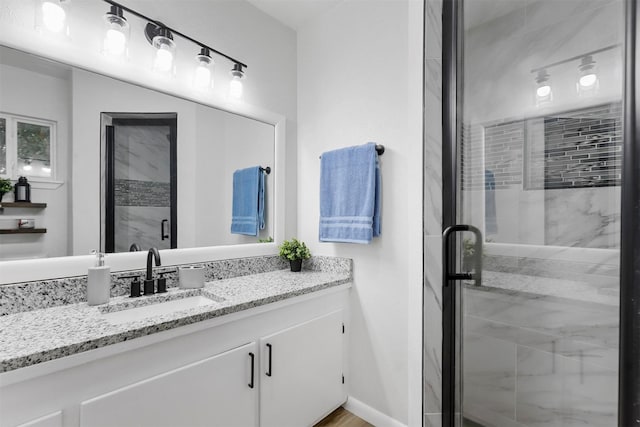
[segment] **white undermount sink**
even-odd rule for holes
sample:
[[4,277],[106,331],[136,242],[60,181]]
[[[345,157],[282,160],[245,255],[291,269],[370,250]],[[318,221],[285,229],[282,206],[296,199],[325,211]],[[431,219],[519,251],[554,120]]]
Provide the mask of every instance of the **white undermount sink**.
[[168,314],[179,311],[216,304],[215,300],[199,295],[162,302],[154,303],[142,306],[133,307],[107,313],[103,313],[102,317],[111,323],[118,324],[137,321],[151,317]]

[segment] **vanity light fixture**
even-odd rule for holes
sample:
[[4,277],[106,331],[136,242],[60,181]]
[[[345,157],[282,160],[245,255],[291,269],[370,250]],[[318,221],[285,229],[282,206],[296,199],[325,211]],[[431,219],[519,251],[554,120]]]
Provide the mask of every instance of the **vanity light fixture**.
[[[112,6],[110,14],[125,21],[121,13],[126,12],[147,22],[144,32],[147,39],[154,47],[152,68],[160,73],[167,75],[175,74],[176,44],[173,36],[178,36],[194,44],[200,48],[200,54],[196,56],[193,84],[199,88],[210,89],[213,84],[212,78],[214,61],[211,54],[219,55],[234,64],[231,72],[232,76],[229,89],[229,96],[235,99],[241,98],[243,90],[241,80],[244,76],[247,65],[238,60],[215,49],[208,45],[190,37],[181,32],[143,14],[112,0],[102,0]],[[71,0],[46,0],[52,1],[67,2]],[[125,35],[128,40],[128,31]]]
[[578,68],[579,70],[576,86],[577,93],[582,96],[586,96],[594,94],[599,90],[599,80],[596,63],[593,59],[591,55],[586,55],[581,60],[581,62]]
[[550,68],[559,66],[579,60],[578,71],[578,76],[576,82],[576,90],[579,96],[588,96],[596,94],[599,89],[599,78],[596,63],[593,57],[594,55],[620,47],[621,43],[607,46],[569,58],[531,69],[531,73],[536,73],[536,105],[539,106],[553,100],[553,94],[547,71]]
[[243,95],[243,84],[242,80],[244,76],[244,72],[242,68],[242,64],[235,63],[230,73],[232,77],[229,86],[229,98],[233,100],[240,100]]
[[541,106],[549,103],[553,101],[553,93],[549,74],[547,73],[545,69],[540,69],[536,77],[536,105]]
[[122,57],[126,55],[128,42],[130,33],[130,27],[127,21],[124,17],[122,8],[112,5],[109,12],[104,15],[105,29],[105,36],[103,42],[103,53],[108,56],[117,57]]
[[68,26],[67,21],[68,15],[68,11],[70,4],[70,0],[40,0],[39,5],[36,11],[36,26],[55,34],[68,34]]
[[197,89],[208,90],[213,87],[212,72],[214,62],[210,55],[210,50],[204,46],[198,55],[196,55],[196,68],[195,68],[193,84]]

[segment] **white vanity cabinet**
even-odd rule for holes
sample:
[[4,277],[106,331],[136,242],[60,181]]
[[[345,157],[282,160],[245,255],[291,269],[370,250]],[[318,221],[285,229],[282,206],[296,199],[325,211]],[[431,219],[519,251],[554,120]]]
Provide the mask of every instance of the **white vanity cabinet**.
[[80,406],[80,426],[85,427],[143,426],[153,427],[198,426],[257,427],[257,390],[255,378],[251,379],[252,366],[255,362],[256,346],[254,342],[235,349],[145,380],[83,402]]
[[[345,337],[342,326],[348,319],[348,285],[342,285],[157,333],[0,374],[0,427],[27,425],[35,427],[158,426],[179,426],[256,427],[260,426],[297,427],[310,426],[346,401],[346,388],[342,381],[345,363]],[[269,361],[266,343],[271,345],[271,376],[266,375]]]
[[343,344],[343,311],[337,311],[265,337],[260,340],[262,366],[260,400],[260,427],[285,427],[310,426],[336,407],[336,402],[344,401],[343,372],[342,368]]

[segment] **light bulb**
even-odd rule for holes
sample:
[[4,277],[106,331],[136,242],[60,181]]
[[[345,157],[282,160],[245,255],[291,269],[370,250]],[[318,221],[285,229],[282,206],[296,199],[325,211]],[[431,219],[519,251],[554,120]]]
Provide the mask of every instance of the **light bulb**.
[[243,92],[243,84],[240,78],[241,77],[234,76],[230,82],[229,87],[229,94],[230,98],[234,99],[238,99],[242,98]]
[[155,68],[162,72],[167,72],[171,70],[173,62],[173,53],[164,46],[161,46],[156,52],[155,64]]
[[541,98],[548,97],[551,93],[551,87],[548,85],[544,85],[539,87],[538,86],[536,93],[539,98]]
[[121,56],[125,52],[126,44],[126,36],[122,32],[112,29],[108,29],[105,35],[104,44],[104,52],[109,55],[116,56]]
[[45,173],[50,174],[51,172],[51,168],[48,166],[44,166],[40,169]]
[[209,85],[211,77],[211,72],[208,67],[201,66],[197,66],[195,72],[194,81],[194,85],[199,88],[207,88]]
[[58,2],[50,1],[46,1],[42,3],[42,22],[47,29],[52,32],[57,33],[61,32],[65,26],[66,17],[66,13],[62,6]]
[[597,75],[593,73],[591,73],[580,77],[579,82],[580,86],[587,88],[592,86],[596,84],[597,80]]
[[27,165],[24,165],[22,169],[25,171],[29,171],[32,170],[32,166],[29,164],[25,164]]

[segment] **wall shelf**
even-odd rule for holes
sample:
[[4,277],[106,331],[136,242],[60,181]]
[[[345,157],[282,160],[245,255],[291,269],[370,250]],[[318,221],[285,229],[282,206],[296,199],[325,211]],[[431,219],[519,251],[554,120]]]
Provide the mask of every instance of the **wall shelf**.
[[0,202],[0,208],[46,208],[48,204],[44,203],[21,202]]
[[28,229],[24,228],[26,229],[0,229],[0,234],[43,234],[47,232],[47,228],[36,228]]

